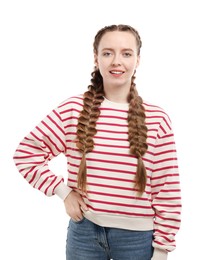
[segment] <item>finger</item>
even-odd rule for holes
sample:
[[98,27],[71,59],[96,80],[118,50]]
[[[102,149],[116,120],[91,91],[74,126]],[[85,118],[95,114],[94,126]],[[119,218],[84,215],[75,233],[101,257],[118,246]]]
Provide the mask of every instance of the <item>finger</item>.
[[71,217],[74,221],[79,221],[83,219],[83,215],[80,211],[80,214],[77,214],[76,216],[76,214]]
[[73,218],[71,219],[75,222],[78,222],[82,220],[83,219],[77,218]]
[[82,217],[82,211],[80,207],[79,203],[76,203],[78,204],[73,207],[71,208],[73,209],[69,209],[68,214],[71,218],[76,219],[81,219]]
[[78,200],[78,202],[83,211],[88,211],[88,207],[87,206],[83,200],[82,198]]

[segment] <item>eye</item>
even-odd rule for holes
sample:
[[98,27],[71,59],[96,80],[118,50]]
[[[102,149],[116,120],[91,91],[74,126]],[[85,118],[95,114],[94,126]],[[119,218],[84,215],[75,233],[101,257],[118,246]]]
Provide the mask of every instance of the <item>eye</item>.
[[129,52],[127,52],[123,53],[124,58],[125,57],[129,57],[133,55]]
[[104,56],[106,57],[111,56],[111,52],[104,52],[103,55]]

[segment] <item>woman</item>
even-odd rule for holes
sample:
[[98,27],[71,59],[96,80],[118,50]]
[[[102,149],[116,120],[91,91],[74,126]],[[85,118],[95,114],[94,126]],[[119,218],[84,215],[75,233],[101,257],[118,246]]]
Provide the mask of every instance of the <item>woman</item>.
[[[63,200],[67,213],[70,217],[67,239],[66,252],[66,260],[104,260],[108,259],[119,260],[158,260],[167,259],[167,253],[175,249],[175,237],[180,225],[180,214],[181,206],[178,168],[174,137],[169,117],[162,108],[146,102],[139,96],[134,83],[136,70],[140,60],[140,50],[142,43],[138,32],[129,25],[111,25],[103,28],[96,34],[94,42],[94,55],[95,65],[88,91],[81,95],[69,98],[52,111],[19,145],[13,158],[20,172],[33,187],[40,190],[49,196],[56,194]],[[67,158],[68,166],[68,181],[65,185],[63,178],[54,174],[49,170],[48,163],[52,158],[63,152]]]

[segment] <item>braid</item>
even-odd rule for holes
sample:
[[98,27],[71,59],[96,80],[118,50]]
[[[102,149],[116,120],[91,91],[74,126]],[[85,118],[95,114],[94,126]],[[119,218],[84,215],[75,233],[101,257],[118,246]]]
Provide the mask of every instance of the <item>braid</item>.
[[[104,99],[103,94],[102,79],[99,72],[97,70],[91,73],[92,79],[91,78],[92,85],[88,85],[88,90],[84,94],[83,104],[83,108],[79,116],[77,128],[77,141],[76,145],[79,150],[82,154],[81,162],[79,168],[78,177],[78,181],[77,185],[82,191],[86,192],[86,177],[87,173],[86,166],[86,154],[92,151],[94,147],[94,143],[93,138],[97,132],[96,127],[96,122],[100,114],[100,108],[99,110],[101,104]],[[97,88],[96,86],[97,83]]]
[[[103,79],[99,71],[95,66],[95,68],[91,75],[91,85],[88,86],[88,90],[84,94],[83,107],[78,120],[76,145],[82,155],[81,163],[80,163],[78,175],[77,186],[84,192],[86,192],[86,185],[87,183],[86,178],[87,174],[86,159],[86,154],[92,151],[94,147],[93,137],[97,133],[96,124],[100,114],[100,106],[104,99]],[[130,92],[128,98],[129,105],[128,118],[128,138],[130,145],[130,153],[136,156],[138,160],[137,171],[135,178],[135,188],[137,188],[140,193],[144,192],[146,184],[146,170],[142,158],[147,150],[147,128],[145,124],[145,112],[142,103],[144,102],[137,92],[134,81],[135,78],[133,74]],[[94,39],[93,48],[94,54],[98,55],[98,47],[102,37],[106,32],[117,31],[129,31],[135,36],[137,48],[137,55],[140,55],[140,50],[142,43],[139,33],[131,26],[121,24],[119,25],[115,25],[107,26],[98,31]]]
[[145,189],[147,179],[146,174],[146,170],[143,162],[142,157],[145,153],[147,150],[148,146],[146,141],[147,137],[147,128],[145,124],[145,113],[143,105],[142,106],[143,100],[138,94],[137,90],[136,90],[134,81],[135,77],[133,75],[132,80],[132,82],[128,99],[129,103],[128,120],[128,137],[130,145],[130,153],[136,155],[136,156],[138,160],[137,170],[137,174],[135,176],[135,188],[137,188],[139,192],[139,193],[143,193]]

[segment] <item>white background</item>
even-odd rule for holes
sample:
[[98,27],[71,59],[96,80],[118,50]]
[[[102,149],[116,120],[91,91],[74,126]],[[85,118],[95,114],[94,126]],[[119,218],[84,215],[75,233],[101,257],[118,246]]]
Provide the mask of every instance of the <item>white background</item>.
[[[137,28],[140,33],[143,43],[141,54],[141,63],[137,73],[137,88],[142,98],[156,105],[163,107],[172,119],[177,146],[180,170],[183,206],[181,228],[176,237],[177,241],[177,247],[175,251],[169,254],[169,260],[201,259],[203,255],[203,219],[201,211],[203,207],[203,147],[204,143],[203,110],[203,94],[201,90],[204,85],[204,40],[202,0],[182,1],[178,0],[172,1],[158,0],[150,1],[140,0],[97,1],[25,0],[2,0],[0,4],[0,116],[1,121],[0,130],[0,240],[0,259],[5,260],[17,259],[22,260],[65,260],[65,246],[68,218],[65,212],[63,203],[59,198],[54,196],[50,198],[29,186],[17,171],[12,158],[17,145],[28,132],[55,107],[66,98],[84,92],[87,88],[93,67],[92,43],[96,32],[105,25],[122,23],[129,24]],[[63,174],[66,178],[66,163],[64,157],[60,156],[49,165],[58,174]]]

